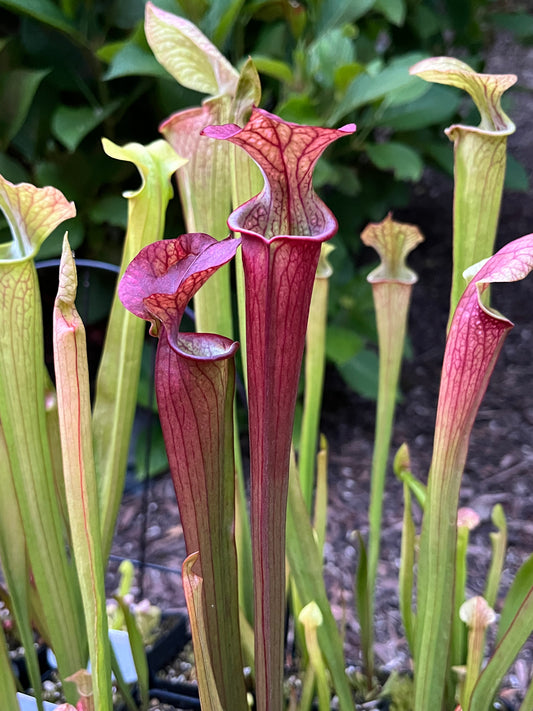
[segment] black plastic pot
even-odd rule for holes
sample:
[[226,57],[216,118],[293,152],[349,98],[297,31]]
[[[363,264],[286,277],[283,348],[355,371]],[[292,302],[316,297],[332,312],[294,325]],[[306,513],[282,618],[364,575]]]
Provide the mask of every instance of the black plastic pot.
[[[20,656],[12,659],[12,664],[15,674],[22,689],[28,689],[31,685],[30,680],[28,675],[28,671],[24,656]],[[47,658],[47,649],[43,644],[39,648],[37,653],[40,672],[43,677],[48,673],[49,669]]]
[[[164,632],[147,652],[147,658],[149,673],[150,698],[174,705],[176,709],[184,710],[189,709],[193,710],[200,709],[197,685],[192,683],[174,683],[158,679],[157,674],[175,659],[183,649],[190,638],[187,628],[187,618],[182,613],[175,611],[167,611],[162,616]],[[29,689],[30,684],[25,660],[23,656],[13,659],[14,672],[22,689]],[[49,680],[56,671],[49,665],[47,654],[47,647],[43,645],[39,648],[38,657],[42,681]]]
[[147,657],[150,679],[150,684],[154,680],[157,673],[172,661],[183,649],[190,640],[190,636],[187,630],[187,620],[186,616],[176,611],[165,611],[162,616],[162,625],[164,630],[153,645],[147,651]]
[[164,614],[163,621],[172,623],[167,630],[157,641],[147,653],[149,672],[149,691],[150,699],[157,699],[161,702],[173,705],[176,709],[185,710],[196,710],[201,708],[196,684],[191,683],[173,682],[158,678],[158,673],[174,660],[190,640],[185,617],[179,613],[168,612]]
[[163,703],[170,704],[181,711],[198,711],[201,707],[196,685],[190,684],[176,683],[161,681],[158,684],[149,690],[149,695],[151,700],[156,699]]

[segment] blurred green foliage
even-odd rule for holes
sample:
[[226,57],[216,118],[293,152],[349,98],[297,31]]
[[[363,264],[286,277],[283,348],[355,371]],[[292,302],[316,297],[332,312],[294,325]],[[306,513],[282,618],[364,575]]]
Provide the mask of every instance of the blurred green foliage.
[[[512,13],[496,0],[204,0],[154,0],[157,6],[193,20],[236,67],[252,55],[262,78],[264,107],[294,122],[334,126],[354,120],[359,128],[351,141],[332,146],[317,167],[315,185],[339,220],[339,233],[335,240],[328,353],[350,385],[367,395],[374,393],[376,358],[368,344],[375,340],[371,294],[363,278],[367,268],[358,266],[359,232],[368,221],[381,220],[387,211],[408,203],[411,185],[419,180],[427,164],[451,171],[453,154],[442,135],[443,128],[461,118],[465,106],[458,90],[430,84],[409,76],[408,67],[427,55],[452,54],[481,69],[483,52],[495,28],[506,28],[526,40],[533,36],[531,19],[518,1]],[[68,226],[72,242],[80,255],[118,262],[127,211],[121,192],[139,183],[130,166],[107,158],[100,145],[102,135],[120,144],[132,141],[147,143],[157,138],[157,125],[170,113],[201,102],[202,96],[179,86],[154,59],[143,33],[144,0],[0,0],[0,173],[15,182],[27,180],[39,186],[52,183],[77,205],[78,215]],[[177,234],[183,228],[176,200],[168,221],[167,234]],[[44,257],[59,252],[60,236],[45,243]],[[514,165],[514,187],[527,187],[523,173]],[[0,241],[10,238],[0,231]]]

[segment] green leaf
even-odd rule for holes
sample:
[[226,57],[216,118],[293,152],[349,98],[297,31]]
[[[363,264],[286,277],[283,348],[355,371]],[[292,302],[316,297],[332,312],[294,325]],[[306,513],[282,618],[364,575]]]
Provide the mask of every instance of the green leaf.
[[315,188],[319,188],[326,186],[335,187],[341,194],[349,196],[351,198],[361,190],[361,185],[356,172],[353,167],[330,162],[323,158],[316,166],[313,181]]
[[252,58],[259,73],[276,79],[284,83],[291,84],[293,80],[293,75],[292,68],[286,63],[280,60],[275,59],[266,56],[253,54]]
[[99,225],[104,224],[108,224],[126,229],[127,225],[127,203],[122,197],[110,195],[106,195],[92,206],[89,211],[89,215],[93,223]]
[[418,82],[414,83],[399,87],[388,92],[384,99],[384,104],[387,106],[393,106],[409,104],[415,101],[426,94],[430,88]]
[[158,0],[157,5],[159,8],[184,16],[188,18],[198,26],[209,7],[210,0]]
[[214,43],[219,46],[223,45],[227,38],[244,3],[244,0],[220,0],[217,2],[212,2],[209,10],[203,18],[201,25],[204,32],[213,39]]
[[427,39],[435,34],[440,33],[442,21],[440,17],[432,10],[424,5],[420,5],[412,9],[411,9],[407,18],[409,26],[413,28],[417,35],[422,39]]
[[323,120],[318,113],[315,105],[307,94],[297,94],[289,97],[283,104],[278,107],[277,112],[280,117],[287,121],[308,125],[321,125]]
[[432,158],[438,166],[450,176],[453,176],[454,166],[454,156],[452,151],[449,146],[444,145],[440,142],[430,142],[425,147],[426,154]]
[[424,166],[421,158],[418,152],[404,144],[396,142],[389,142],[382,144],[367,144],[366,149],[367,155],[375,166],[382,170],[393,170],[395,177],[399,180],[409,180],[415,182],[421,178]]
[[[77,204],[86,205],[90,203],[94,194],[103,183],[102,175],[106,175],[106,180],[117,182],[120,178],[120,171],[113,166],[102,151],[95,149],[90,140],[86,142],[87,150],[83,150],[81,146],[74,152],[55,150],[48,159],[44,158],[32,164],[33,180],[40,186],[52,185],[63,192],[70,199]],[[106,193],[108,189],[103,189],[102,193]],[[80,165],[84,166],[82,171]]]
[[73,108],[64,106],[60,106],[53,115],[51,127],[52,132],[56,139],[70,151],[74,152],[82,140],[95,128],[113,113],[121,104],[121,100],[116,100],[103,107],[79,107]]
[[197,23],[197,20],[193,16],[195,9],[201,17],[205,11],[198,8],[204,8],[207,4],[209,0],[157,0],[157,7],[160,9],[179,16],[191,17],[193,22]]
[[352,62],[341,66],[339,66],[335,69],[334,80],[335,88],[342,94],[344,94],[347,88],[354,79],[364,71],[364,65],[357,62]]
[[400,27],[404,23],[407,9],[404,0],[376,0],[374,4],[374,10],[382,13],[388,21]]
[[282,22],[268,22],[263,24],[262,28],[258,35],[253,51],[259,55],[270,56],[278,58],[284,58],[286,54],[285,50],[287,42],[288,33],[288,29],[286,24]]
[[112,60],[115,55],[128,44],[128,42],[120,41],[116,41],[114,42],[110,42],[102,46],[96,50],[95,54],[98,59],[104,62],[109,64]]
[[145,2],[142,0],[114,0],[112,12],[112,20],[115,27],[125,30],[129,30],[135,27],[138,23],[142,22],[144,15]]
[[528,174],[523,164],[517,160],[514,156],[508,154],[507,158],[505,179],[504,180],[504,189],[522,192],[527,192],[529,189],[529,179]]
[[230,110],[230,115],[235,123],[239,125],[244,125],[248,120],[253,106],[259,106],[261,99],[261,84],[259,75],[256,66],[250,56],[241,67],[238,81]]
[[333,87],[337,70],[340,66],[349,65],[354,62],[355,56],[354,46],[351,40],[347,35],[343,28],[333,28],[319,36],[309,47],[307,53],[307,70],[309,74],[319,85],[329,88]]
[[[153,344],[149,338],[144,344],[142,352],[141,365],[137,395],[137,407],[145,409],[154,413],[158,412],[157,404],[155,400],[153,382],[154,358],[155,350]],[[194,330],[194,323],[191,324],[187,323],[188,330]]]
[[[113,45],[106,45],[107,53],[112,53],[109,66],[102,78],[106,81],[126,76],[146,76],[170,79],[170,75],[153,56],[152,54],[146,51],[135,42],[129,42],[121,45],[118,51],[113,52]],[[104,60],[106,55],[104,53],[100,58]]]
[[[449,123],[461,104],[461,96],[453,89],[445,86],[433,85],[429,90],[413,101],[400,104],[389,104],[385,110],[376,118],[376,125],[388,127],[397,131],[415,131],[433,125],[440,125],[444,126]],[[452,151],[446,146],[447,152],[452,156]]]
[[357,76],[349,86],[344,97],[331,116],[330,121],[333,124],[337,123],[340,119],[350,112],[361,106],[384,98],[389,92],[396,92],[403,91],[414,84],[414,77],[409,75],[409,68],[424,57],[424,54],[414,52],[398,57],[393,60],[384,68],[372,74],[368,72]]
[[0,74],[0,104],[2,108],[0,115],[0,146],[6,147],[10,141],[17,133],[25,120],[36,92],[43,78],[48,74],[49,70],[37,70],[16,69]]
[[345,364],[359,352],[363,347],[363,339],[351,329],[330,325],[327,330],[326,354],[329,359],[338,365]]
[[[373,620],[375,591],[382,530],[383,502],[397,396],[399,377],[404,349],[406,329],[412,285],[416,282],[418,276],[405,264],[408,255],[424,238],[416,226],[393,221],[390,212],[382,222],[367,225],[361,235],[362,243],[376,250],[380,258],[380,264],[368,274],[367,280],[372,286],[378,336],[378,403],[376,416],[374,449],[372,458],[370,502],[368,512],[369,525],[368,546],[368,559],[369,617]],[[366,643],[370,649],[372,645],[372,627],[368,629]],[[367,650],[368,664],[372,663],[371,651]]]
[[196,91],[214,96],[234,93],[238,79],[238,73],[218,50],[197,27],[187,20],[163,11],[149,3],[146,10],[145,31],[148,42],[157,59],[180,84]]
[[378,391],[378,373],[379,365],[378,358],[375,352],[365,349],[359,352],[348,361],[338,367],[343,378],[352,389],[365,397],[376,400]]
[[35,258],[41,260],[57,257],[61,255],[62,247],[62,242],[65,230],[68,227],[69,239],[72,249],[77,249],[82,243],[84,236],[84,229],[82,221],[78,218],[70,219],[67,224],[56,228],[41,246]]
[[135,460],[136,475],[139,480],[144,480],[146,476],[151,477],[161,474],[169,469],[168,460],[164,444],[163,435],[159,423],[154,416],[152,424],[148,424],[138,435],[136,439]]
[[30,178],[29,173],[26,168],[17,161],[6,154],[0,154],[0,174],[13,183],[29,182]]
[[121,695],[125,705],[123,707],[125,711],[138,711],[138,704],[134,699],[131,692],[131,686],[125,682],[117,657],[111,643],[110,647],[111,657],[111,668],[116,680],[117,689]]
[[[415,497],[422,511],[424,511],[427,494],[426,486],[416,478],[410,469],[410,462],[408,458],[409,453],[406,444],[403,444],[395,455],[393,467],[395,475]],[[407,460],[404,458],[407,453]]]
[[316,466],[317,470],[315,492],[315,502],[313,516],[313,526],[317,536],[317,545],[319,551],[323,551],[326,537],[328,498],[328,478],[327,473],[328,445],[325,436],[321,434],[319,445],[319,450],[316,459]]
[[504,604],[500,617],[497,635],[497,642],[501,641],[502,638],[509,628],[525,598],[529,592],[533,587],[533,555],[531,555],[522,565],[518,571],[508,592]]
[[69,21],[54,3],[50,0],[0,0],[0,5],[19,14],[27,15],[70,36],[78,37],[78,33],[75,27]]
[[328,2],[322,2],[320,8],[320,13],[316,25],[316,32],[317,36],[332,28],[337,27],[345,23],[354,22],[370,10],[375,5],[375,0],[328,0]]
[[515,13],[496,13],[489,16],[489,20],[497,29],[511,32],[517,37],[521,39],[526,39],[533,36],[533,17],[530,12],[519,12]]

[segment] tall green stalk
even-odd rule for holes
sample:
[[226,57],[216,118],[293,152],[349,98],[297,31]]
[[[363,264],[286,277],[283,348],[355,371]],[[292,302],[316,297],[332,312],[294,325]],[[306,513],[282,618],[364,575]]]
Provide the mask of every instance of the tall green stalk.
[[[13,241],[0,245],[0,322],[5,325],[0,334],[0,420],[8,456],[4,471],[10,472],[16,499],[10,505],[20,511],[32,573],[46,617],[47,627],[62,677],[66,677],[86,665],[87,643],[75,568],[66,553],[66,536],[56,495],[54,474],[48,441],[44,397],[46,380],[45,375],[41,304],[37,276],[33,260],[43,241],[57,225],[75,214],[74,206],[58,191],[52,188],[39,189],[27,184],[14,185],[0,177],[0,206],[11,228]],[[67,694],[72,697],[72,690],[67,686]],[[3,488],[3,497],[9,489]]]
[[[25,658],[30,680],[35,691],[38,704],[42,703],[40,672],[35,648],[30,606],[30,571],[24,529],[19,507],[13,503],[17,501],[13,477],[5,438],[0,425],[0,480],[2,484],[2,496],[0,496],[0,563],[10,596],[11,604],[20,640],[25,650]],[[6,681],[0,681],[0,689],[5,687]],[[8,674],[12,677],[11,667],[8,663]],[[7,695],[0,694],[0,698],[7,699]],[[4,641],[0,638],[0,644]]]
[[307,508],[311,513],[315,478],[315,465],[317,457],[317,448],[321,407],[322,403],[325,368],[325,355],[329,286],[329,279],[332,273],[332,268],[326,258],[334,247],[324,242],[321,248],[321,253],[312,293],[306,336],[306,347],[304,360],[305,376],[305,388],[299,448],[298,467],[303,493]]
[[364,638],[369,640],[364,653],[367,676],[371,679],[373,671],[373,617],[375,586],[380,546],[383,500],[387,465],[388,461],[400,370],[404,348],[407,319],[412,287],[417,280],[416,274],[405,265],[406,256],[424,239],[419,230],[412,225],[395,222],[389,214],[382,222],[368,225],[361,236],[363,243],[377,250],[382,263],[368,275],[368,280],[372,286],[377,323],[379,348],[379,379],[375,437],[372,465],[369,516],[368,570],[367,575],[368,616],[364,616],[369,626]]
[[183,584],[190,624],[191,632],[195,653],[195,663],[198,688],[202,711],[224,711],[220,701],[216,682],[209,651],[209,639],[204,616],[203,602],[203,580],[200,574],[194,571],[195,566],[201,570],[198,551],[188,556],[183,564],[182,571]]
[[461,705],[465,709],[469,708],[471,696],[479,677],[485,652],[486,631],[488,626],[494,622],[496,618],[495,612],[481,595],[469,599],[461,605],[459,613],[461,621],[468,627],[468,638],[466,658],[466,674],[460,696]]
[[101,540],[97,485],[92,442],[90,393],[85,330],[75,307],[77,280],[75,265],[68,241],[65,236],[60,270],[59,287],[54,309],[54,356],[66,499],[69,515],[72,551],[77,569],[87,631],[95,709],[99,711],[112,711],[111,674],[111,659],[108,634],[105,587],[105,559]]
[[467,556],[470,531],[479,525],[480,520],[475,511],[467,508],[460,508],[457,515],[457,534],[454,601],[454,615],[453,613],[450,659],[450,666],[460,666],[465,663],[467,648],[467,640],[466,629],[460,614],[461,607],[465,602],[467,575]]
[[[0,632],[0,697],[2,700],[4,711],[20,711],[19,705],[16,696],[16,688],[13,676],[11,661],[8,654],[7,643],[2,629]],[[40,700],[38,703],[41,704]]]
[[[416,618],[412,608],[412,601],[414,586],[415,552],[415,526],[412,514],[412,493],[408,485],[404,480],[403,485],[404,509],[402,527],[401,552],[398,585],[399,583],[399,606],[406,637],[409,648],[413,654]],[[409,451],[406,444],[402,444],[394,459],[394,471],[396,476],[401,479],[403,473],[410,471],[410,462]]]
[[494,608],[502,575],[507,547],[507,524],[503,508],[500,504],[496,504],[493,508],[491,514],[491,520],[498,530],[490,533],[492,552],[491,563],[486,582],[484,596],[490,606]]
[[[137,391],[145,332],[144,323],[125,310],[115,294],[107,329],[106,338],[98,372],[93,417],[94,454],[98,477],[101,511],[102,538],[106,560],[110,551],[116,519],[122,496],[132,429],[137,402]],[[121,274],[141,248],[163,237],[166,208],[172,195],[170,177],[184,162],[163,139],[145,146],[135,143],[120,147],[104,138],[103,144],[105,152],[113,158],[133,163],[138,169],[142,182],[139,189],[125,193],[128,203],[128,226],[122,255]]]
[[470,95],[480,113],[481,123],[476,127],[459,124],[453,125],[446,129],[445,133],[454,144],[453,271],[448,328],[458,302],[465,288],[463,273],[468,267],[492,255],[495,241],[505,174],[507,137],[515,131],[515,125],[501,108],[501,98],[504,92],[516,82],[516,75],[495,75],[476,73],[466,63],[451,57],[434,57],[422,61],[412,66],[409,72],[428,81],[456,87],[464,90]]
[[345,670],[345,662],[343,653],[342,640],[329,603],[323,577],[323,553],[317,542],[302,493],[298,470],[292,453],[289,480],[287,518],[287,557],[292,578],[302,607],[312,602],[319,607],[322,617],[322,623],[316,630],[320,649],[329,670],[332,686],[335,691],[341,711],[353,711],[353,704],[350,686]]
[[[525,277],[533,268],[533,237],[527,236],[508,244],[484,264],[467,287],[455,311],[446,344],[437,412],[433,453],[430,469],[420,545],[419,572],[417,584],[417,616],[415,650],[415,711],[440,710],[443,706],[447,678],[454,603],[458,500],[461,481],[467,454],[470,434],[477,412],[504,340],[512,324],[500,314],[489,309],[483,302],[482,295],[491,283],[516,281]],[[525,617],[530,623],[531,605]],[[479,683],[471,698],[476,697]],[[513,638],[509,649],[516,643]]]
[[[246,490],[240,448],[240,443],[236,442],[236,540],[238,560],[239,584],[239,601],[249,624],[253,625],[254,616],[253,587],[249,572],[252,568],[252,549],[250,523],[248,514]],[[231,162],[231,187],[232,205],[234,209],[259,193],[265,182],[257,166],[246,153],[235,146],[228,144]],[[251,105],[260,105],[261,87],[259,77],[253,61],[249,58],[241,69],[231,111],[236,123],[242,126],[247,121]],[[237,311],[241,369],[246,395],[248,394],[246,333],[246,306],[244,276],[242,253],[239,249],[234,260],[235,278],[235,288],[237,299]],[[235,416],[235,434],[237,440],[238,436],[237,420]]]
[[[241,204],[260,191],[262,182],[259,172],[247,155],[236,155],[234,147],[201,134],[202,129],[210,125],[234,122],[244,126],[253,105],[260,103],[261,89],[258,75],[251,59],[246,62],[239,73],[228,62],[215,46],[191,23],[147,3],[145,27],[148,41],[157,59],[180,84],[209,95],[200,106],[175,113],[160,125],[161,132],[178,153],[189,160],[177,173],[177,180],[187,230],[191,232],[205,232],[219,240],[228,235],[227,218],[232,204]],[[216,333],[234,338],[231,265],[219,269],[194,297],[195,325],[197,332]],[[251,543],[237,421],[235,416],[236,474],[236,530],[239,565],[239,598],[248,622],[253,623],[253,595],[249,571],[251,567]],[[246,359],[242,259],[239,253],[236,259],[236,275],[241,349],[240,353],[246,384]]]

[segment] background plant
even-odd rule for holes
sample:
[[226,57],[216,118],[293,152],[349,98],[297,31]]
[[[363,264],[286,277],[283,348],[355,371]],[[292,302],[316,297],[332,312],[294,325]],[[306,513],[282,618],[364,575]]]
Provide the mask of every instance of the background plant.
[[[428,165],[451,171],[452,160],[439,135],[443,127],[457,120],[462,110],[461,98],[449,87],[429,87],[406,76],[405,69],[423,56],[459,53],[471,64],[480,69],[482,52],[495,29],[504,26],[526,40],[533,32],[527,13],[506,13],[503,3],[477,0],[313,0],[297,3],[286,0],[159,0],[157,6],[192,20],[238,69],[247,56],[253,56],[263,83],[262,105],[290,121],[331,126],[355,120],[359,125],[355,155],[334,147],[316,172],[315,185],[339,218],[340,227],[333,254],[327,353],[349,384],[367,396],[377,394],[377,360],[371,344],[375,339],[371,304],[361,270],[352,260],[360,247],[354,237],[369,220],[380,220],[387,210],[407,203],[412,185]],[[133,140],[146,143],[154,139],[154,126],[174,111],[200,103],[201,95],[177,85],[150,53],[143,31],[144,1],[37,0],[30,5],[22,0],[0,0],[5,11],[0,27],[1,104],[10,108],[0,122],[0,172],[10,180],[55,185],[77,204],[77,217],[68,225],[72,244],[80,254],[118,262],[127,213],[119,194],[129,184],[131,173],[126,166],[108,160],[100,148],[100,134],[122,145]],[[182,231],[179,211],[174,208],[167,222],[167,236]],[[47,242],[40,256],[60,253],[60,233]],[[524,175],[511,166],[513,186],[524,188]]]

